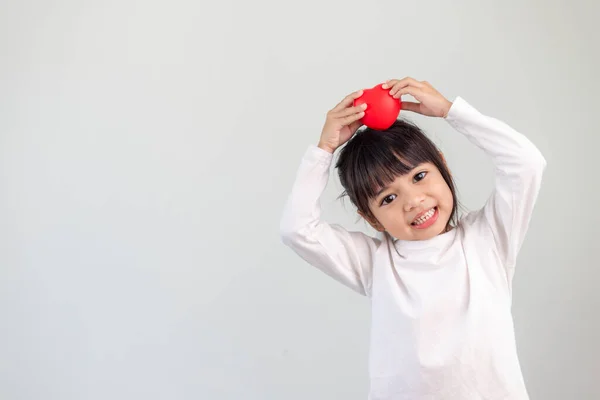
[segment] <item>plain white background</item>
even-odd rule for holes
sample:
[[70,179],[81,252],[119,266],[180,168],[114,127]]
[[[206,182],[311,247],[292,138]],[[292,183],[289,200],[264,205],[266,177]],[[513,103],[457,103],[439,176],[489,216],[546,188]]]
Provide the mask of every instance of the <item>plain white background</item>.
[[[513,312],[522,367],[532,399],[599,399],[600,355],[598,225],[598,113],[600,109],[598,2],[589,1],[311,1],[106,1],[3,1],[0,6],[0,398],[8,400],[135,399],[366,399],[369,303],[303,262],[279,241],[279,217],[305,147],[317,143],[326,112],[351,91],[404,75],[429,81],[450,100],[460,95],[484,113],[501,119],[530,137],[549,162],[533,220],[516,269]],[[442,120],[404,114],[422,126],[444,152],[457,181],[462,203],[469,209],[480,207],[493,187],[491,162]],[[342,190],[336,177],[331,180],[322,203],[326,220],[370,232],[349,202],[334,199]]]

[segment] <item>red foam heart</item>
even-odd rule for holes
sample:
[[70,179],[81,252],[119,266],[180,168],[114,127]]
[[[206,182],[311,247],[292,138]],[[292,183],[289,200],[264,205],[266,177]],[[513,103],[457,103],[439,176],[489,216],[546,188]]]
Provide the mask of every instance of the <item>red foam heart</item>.
[[354,100],[354,107],[366,103],[367,107],[365,114],[361,120],[361,123],[373,129],[380,130],[388,129],[397,119],[403,104],[400,99],[393,98],[389,93],[389,89],[383,89],[381,83],[372,88],[363,90],[363,94],[358,98]]

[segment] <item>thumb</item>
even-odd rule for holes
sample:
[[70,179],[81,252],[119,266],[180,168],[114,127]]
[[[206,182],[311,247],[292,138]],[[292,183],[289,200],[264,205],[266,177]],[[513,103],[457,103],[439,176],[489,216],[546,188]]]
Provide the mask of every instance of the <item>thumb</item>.
[[413,112],[420,113],[420,109],[421,103],[405,101],[402,101],[402,110],[405,110]]

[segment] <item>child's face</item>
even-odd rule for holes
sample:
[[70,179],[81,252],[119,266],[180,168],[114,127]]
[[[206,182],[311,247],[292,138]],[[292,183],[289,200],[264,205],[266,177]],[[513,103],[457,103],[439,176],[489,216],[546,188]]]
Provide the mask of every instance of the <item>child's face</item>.
[[395,238],[403,240],[426,240],[444,232],[451,216],[453,205],[453,199],[451,191],[437,167],[431,163],[425,163],[419,165],[409,173],[398,177],[388,187],[383,189],[375,198],[370,201],[370,209],[377,221],[367,219],[372,226],[379,231],[386,231]]

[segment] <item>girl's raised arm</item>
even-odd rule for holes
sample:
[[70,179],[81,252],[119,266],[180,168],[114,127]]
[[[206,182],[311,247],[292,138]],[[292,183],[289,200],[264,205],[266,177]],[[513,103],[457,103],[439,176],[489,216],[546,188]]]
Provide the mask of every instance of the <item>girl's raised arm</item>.
[[546,161],[535,145],[523,135],[505,123],[489,116],[483,115],[459,96],[454,102],[446,118],[448,123],[491,157],[495,167],[495,187],[483,208],[472,216],[473,222],[488,227],[499,256],[508,273],[508,278],[512,281],[517,255],[524,240],[541,185],[542,176],[546,166]]
[[353,107],[353,101],[361,95],[363,91],[357,91],[347,96],[328,112],[318,146],[312,145],[306,150],[284,209],[280,224],[280,232],[282,241],[306,261],[348,287],[364,295],[370,296],[373,255],[380,243],[378,239],[372,238],[360,232],[351,232],[338,225],[327,223],[321,220],[320,198],[327,184],[329,177],[329,170],[335,150],[349,140],[360,126],[359,120],[364,114],[365,105]]
[[351,232],[336,224],[329,224],[321,220],[320,198],[329,179],[329,168],[334,155],[312,144],[305,153],[284,209],[280,224],[280,233],[282,241],[307,262],[321,270],[346,286],[363,295],[370,296],[373,256],[380,243],[378,239],[370,237],[361,232]]
[[429,116],[445,118],[448,123],[491,157],[495,167],[495,188],[482,209],[468,216],[467,224],[473,224],[482,229],[476,236],[486,242],[492,242],[502,263],[506,269],[507,277],[512,280],[517,255],[524,240],[541,184],[542,175],[547,163],[534,144],[523,135],[503,122],[481,113],[459,96],[451,103],[426,81],[421,82],[408,77],[400,80],[389,80],[384,87],[390,88],[390,95],[396,98],[409,94],[420,102],[403,102],[403,109]]

